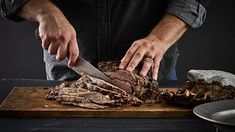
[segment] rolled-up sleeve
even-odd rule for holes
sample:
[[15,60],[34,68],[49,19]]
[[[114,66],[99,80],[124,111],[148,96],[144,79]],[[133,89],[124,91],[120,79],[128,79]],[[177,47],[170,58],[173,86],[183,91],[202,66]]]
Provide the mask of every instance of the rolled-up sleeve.
[[30,0],[0,0],[0,14],[4,17],[11,20],[16,21],[18,21],[22,19],[16,15],[16,12],[28,1]]
[[209,3],[205,1],[202,3],[201,1],[195,0],[171,0],[166,11],[166,13],[172,14],[173,15],[179,18],[185,22],[187,24],[193,28],[197,28],[201,26],[204,22],[207,14],[207,11],[205,7],[206,4],[204,3]]

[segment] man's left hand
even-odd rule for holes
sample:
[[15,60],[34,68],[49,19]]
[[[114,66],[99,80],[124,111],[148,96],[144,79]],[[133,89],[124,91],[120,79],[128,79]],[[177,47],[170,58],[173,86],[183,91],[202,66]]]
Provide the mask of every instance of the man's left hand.
[[134,42],[133,43],[126,53],[121,62],[119,66],[120,69],[125,69],[128,71],[132,72],[137,66],[141,61],[143,61],[143,65],[141,70],[140,73],[141,75],[146,76],[147,74],[150,70],[151,68],[152,74],[152,78],[153,80],[157,80],[158,76],[158,72],[160,64],[160,60],[161,61],[163,56],[167,49],[167,48],[166,44],[159,40],[150,38],[151,37],[148,37],[141,39]]

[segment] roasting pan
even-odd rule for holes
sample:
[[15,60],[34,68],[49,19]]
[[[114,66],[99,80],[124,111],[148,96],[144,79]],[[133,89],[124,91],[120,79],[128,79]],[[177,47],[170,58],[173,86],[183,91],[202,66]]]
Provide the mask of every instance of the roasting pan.
[[212,123],[216,126],[219,131],[220,132],[234,132],[235,130],[235,99],[233,99],[229,100],[219,101],[215,102],[207,103],[200,105],[196,106],[193,110],[193,113],[199,117]]

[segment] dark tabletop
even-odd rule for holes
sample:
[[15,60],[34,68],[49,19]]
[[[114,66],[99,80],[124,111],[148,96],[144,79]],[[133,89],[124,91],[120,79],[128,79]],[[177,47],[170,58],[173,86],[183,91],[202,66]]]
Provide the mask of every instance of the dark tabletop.
[[[216,131],[215,127],[207,122],[200,119],[196,117],[192,118],[4,118],[0,117],[0,132],[6,132],[10,131],[19,132],[33,131],[38,132],[66,132],[89,131],[100,131],[104,132],[109,131],[116,131],[121,132],[126,131],[130,132],[131,131],[148,131],[165,132],[169,131],[186,132],[200,132],[198,131],[214,132]],[[0,82],[0,104],[12,89],[13,87],[18,86],[54,86],[61,82],[55,81],[40,80],[28,79],[2,79]],[[159,85],[166,86],[172,86],[180,84],[180,82],[166,82]]]

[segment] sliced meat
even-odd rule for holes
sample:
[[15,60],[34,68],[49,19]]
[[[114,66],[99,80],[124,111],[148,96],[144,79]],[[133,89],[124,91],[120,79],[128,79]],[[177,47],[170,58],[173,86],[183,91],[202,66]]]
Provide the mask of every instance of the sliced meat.
[[159,93],[158,89],[152,87],[155,85],[151,85],[150,79],[148,77],[144,77],[137,74],[139,72],[130,72],[123,70],[118,69],[118,65],[117,62],[103,62],[98,65],[105,73],[109,77],[117,82],[123,86],[120,88],[109,83],[103,80],[86,75],[82,75],[81,79],[71,82],[66,82],[59,85],[54,88],[50,89],[46,96],[47,99],[53,99],[58,101],[64,104],[68,104],[81,107],[94,109],[98,109],[110,107],[117,106],[124,104],[128,104],[132,105],[137,106],[141,105],[142,103],[149,102],[154,103],[156,98]]

